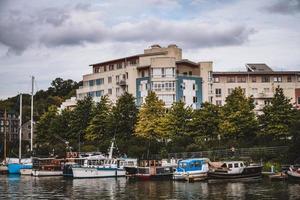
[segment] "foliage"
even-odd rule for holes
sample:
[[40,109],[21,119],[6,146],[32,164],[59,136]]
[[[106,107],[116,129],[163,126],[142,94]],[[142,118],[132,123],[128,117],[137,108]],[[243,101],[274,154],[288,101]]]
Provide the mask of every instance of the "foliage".
[[226,99],[226,104],[222,107],[221,112],[221,122],[219,125],[219,130],[222,137],[232,139],[237,139],[241,138],[250,139],[254,138],[258,129],[258,122],[256,118],[255,114],[253,110],[254,109],[253,98],[247,98],[244,93],[242,89],[239,87],[234,89],[230,95]]
[[271,100],[269,105],[266,105],[263,109],[263,113],[259,118],[259,119],[261,126],[260,136],[267,139],[268,140],[277,140],[282,138],[286,138],[292,135],[290,133],[290,128],[292,124],[295,115],[295,111],[289,99],[284,95],[283,90],[283,89],[278,86],[276,89],[274,96]]

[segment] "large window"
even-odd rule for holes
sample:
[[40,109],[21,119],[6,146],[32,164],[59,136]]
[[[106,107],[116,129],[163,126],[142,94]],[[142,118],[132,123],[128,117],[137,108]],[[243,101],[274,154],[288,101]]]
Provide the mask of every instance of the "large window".
[[246,82],[246,77],[244,76],[239,76],[241,77],[237,77],[237,82],[244,83]]
[[96,97],[101,97],[104,93],[104,91],[102,90],[98,91],[96,91]]
[[268,76],[262,76],[261,79],[262,77],[262,82],[270,82],[270,77]]
[[152,87],[154,91],[174,91],[175,89],[175,83],[173,82],[152,82]]
[[276,76],[273,78],[274,82],[282,82],[282,77],[280,76]]
[[158,77],[156,78],[163,77],[174,77],[175,75],[175,69],[173,68],[153,68],[152,71],[152,77]]
[[94,80],[89,80],[89,86],[94,86]]
[[104,84],[104,78],[100,78],[102,79],[96,79],[96,85],[100,85]]
[[110,75],[108,78],[108,83],[112,83],[112,77]]
[[216,88],[215,91],[216,97],[221,97],[222,93],[221,92],[221,88]]
[[234,83],[235,81],[235,77],[234,76],[231,76],[227,77],[227,82],[230,83]]

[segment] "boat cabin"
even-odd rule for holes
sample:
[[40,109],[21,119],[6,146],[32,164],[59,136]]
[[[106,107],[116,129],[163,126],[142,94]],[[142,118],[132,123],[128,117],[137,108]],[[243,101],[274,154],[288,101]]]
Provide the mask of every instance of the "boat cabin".
[[31,167],[35,170],[52,171],[58,171],[62,170],[62,164],[64,163],[64,159],[48,158],[33,158],[33,167]]
[[244,162],[242,161],[228,161],[224,162],[221,166],[221,168],[228,170],[228,173],[241,173],[243,170],[245,166]]
[[208,165],[209,159],[205,158],[193,158],[195,159],[191,159],[183,160],[179,161],[178,164],[176,171],[179,172],[197,171],[208,171]]

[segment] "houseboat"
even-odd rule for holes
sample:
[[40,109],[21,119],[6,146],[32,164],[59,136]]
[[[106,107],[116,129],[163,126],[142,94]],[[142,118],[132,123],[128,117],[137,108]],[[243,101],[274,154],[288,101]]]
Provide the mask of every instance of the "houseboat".
[[292,166],[291,166],[287,172],[288,178],[288,180],[296,181],[300,181],[300,168],[296,168]]
[[177,165],[174,163],[166,163],[161,160],[140,160],[138,167],[130,166],[125,167],[126,173],[127,178],[132,178],[140,180],[146,180],[167,179],[172,179],[174,171],[175,171]]
[[204,180],[208,178],[209,165],[208,163],[210,162],[208,158],[194,158],[192,159],[182,160],[178,162],[178,165],[175,172],[174,171],[173,179],[176,180],[196,181]]
[[33,158],[33,164],[32,175],[37,177],[44,176],[61,176],[63,175],[62,166],[64,159],[48,158]]
[[257,178],[261,177],[262,166],[260,165],[253,164],[247,165],[242,161],[225,161],[227,162],[223,162],[218,166],[216,167],[213,165],[210,166],[210,171],[208,172],[209,178],[214,179],[234,179],[253,178]]

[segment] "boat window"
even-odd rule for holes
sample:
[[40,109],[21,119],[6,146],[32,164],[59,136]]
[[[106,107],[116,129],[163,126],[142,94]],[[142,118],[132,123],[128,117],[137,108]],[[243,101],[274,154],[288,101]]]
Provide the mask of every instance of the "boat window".
[[179,167],[184,168],[188,167],[187,166],[187,163],[183,162],[182,161],[179,165]]
[[238,168],[239,166],[239,164],[238,163],[234,163],[234,168]]
[[228,168],[232,168],[234,166],[231,164],[232,163],[228,164]]
[[201,165],[200,161],[196,161],[194,165],[196,166],[194,167],[200,167]]
[[243,163],[240,163],[240,167],[243,167]]

